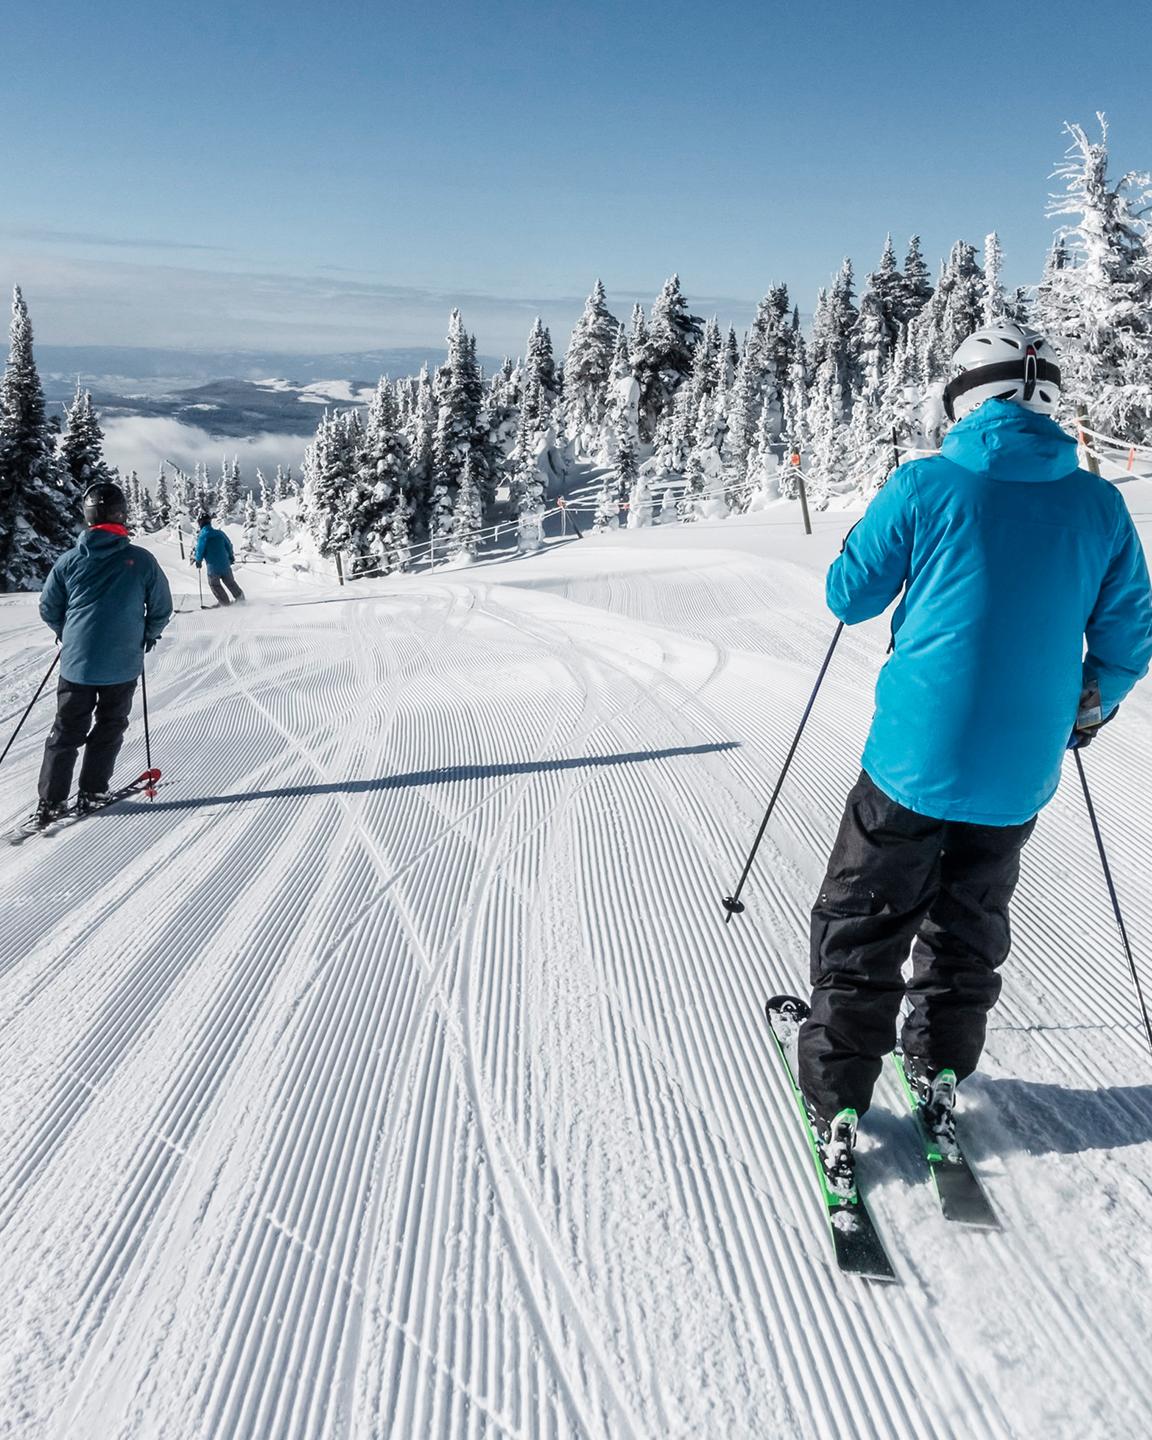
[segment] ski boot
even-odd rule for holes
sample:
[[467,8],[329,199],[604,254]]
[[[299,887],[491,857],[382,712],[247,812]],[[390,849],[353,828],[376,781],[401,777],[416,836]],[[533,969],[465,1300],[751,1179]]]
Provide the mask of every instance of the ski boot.
[[42,800],[38,804],[37,808],[25,823],[25,827],[29,832],[44,829],[67,812],[67,804],[47,802]]
[[957,1080],[954,1070],[946,1068],[935,1072],[922,1060],[906,1055],[903,1059],[904,1074],[908,1084],[916,1097],[919,1117],[925,1129],[935,1141],[944,1160],[958,1159],[960,1154],[957,1144],[955,1110]]
[[850,1108],[841,1109],[830,1121],[825,1120],[806,1104],[806,1112],[816,1142],[817,1154],[829,1196],[846,1205],[854,1205],[858,1198],[855,1169],[856,1163],[855,1148],[858,1119],[857,1110]]
[[106,791],[102,792],[85,791],[81,790],[78,794],[76,805],[77,814],[85,815],[106,805],[111,797],[111,792]]

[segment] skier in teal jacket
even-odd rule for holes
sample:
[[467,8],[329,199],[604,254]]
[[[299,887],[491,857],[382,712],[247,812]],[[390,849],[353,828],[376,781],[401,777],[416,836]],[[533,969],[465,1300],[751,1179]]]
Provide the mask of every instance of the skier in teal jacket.
[[203,514],[198,518],[200,527],[193,562],[199,570],[201,564],[206,564],[210,588],[218,603],[223,606],[229,605],[233,600],[242,601],[246,598],[233,574],[234,552],[231,542],[226,534],[212,526],[210,514]]
[[[1020,852],[1040,810],[1055,794],[1066,748],[1085,743],[1117,710],[1152,660],[1152,586],[1140,541],[1119,488],[1077,466],[1075,442],[1050,418],[1059,401],[1059,371],[1046,340],[1018,325],[977,331],[958,350],[945,399],[955,420],[938,455],[897,468],[850,534],[826,581],[829,607],[847,625],[876,617],[903,593],[894,615],[892,652],[878,680],[873,725],[811,922],[812,1011],[799,1036],[800,1084],[824,1150],[850,1169],[856,1119],[867,1107],[884,1056],[895,1047],[900,1004],[911,1004],[901,1039],[906,1075],[943,1144],[951,1133],[955,1085],[976,1067],[1009,945],[1008,907],[1019,875]],[[912,950],[913,972],[907,987],[900,973]]]
[[39,805],[31,823],[46,826],[65,807],[79,750],[83,749],[77,806],[81,811],[99,806],[107,798],[112,774],[128,724],[136,686],[143,669],[145,653],[155,647],[173,612],[171,592],[161,567],[150,552],[129,543],[126,499],[118,484],[102,482],[89,488],[84,498],[84,515],[89,527],[74,546],[57,560],[40,594],[40,616],[62,643],[56,719],[46,743],[39,781]]

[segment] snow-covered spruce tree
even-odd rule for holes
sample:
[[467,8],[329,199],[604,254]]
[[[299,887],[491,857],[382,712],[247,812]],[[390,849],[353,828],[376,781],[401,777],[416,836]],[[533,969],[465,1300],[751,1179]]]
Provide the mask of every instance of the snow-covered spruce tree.
[[1142,443],[1152,439],[1152,228],[1146,218],[1152,205],[1152,182],[1146,174],[1126,173],[1114,185],[1108,177],[1108,129],[1104,114],[1097,114],[1101,139],[1092,142],[1081,125],[1065,124],[1071,143],[1055,174],[1063,183],[1063,193],[1052,198],[1049,213],[1072,218],[1059,234],[1064,254],[1062,264],[1049,263],[1039,295],[1038,322],[1061,355],[1063,399],[1071,414],[1082,408],[1093,428],[1126,441]]
[[891,234],[887,234],[878,268],[867,276],[864,294],[861,298],[861,312],[868,296],[873,296],[882,316],[892,345],[896,342],[902,327],[908,320],[907,281],[898,266]]
[[[437,391],[438,409],[432,456],[433,483],[429,519],[430,534],[439,542],[446,540],[454,528],[457,496],[465,466],[472,451],[481,405],[482,385],[469,336],[465,331],[457,308],[452,313],[448,337],[448,359],[439,372]],[[474,468],[472,479],[475,485],[482,483]]]
[[242,509],[244,543],[246,550],[256,550],[259,539],[259,523],[257,507],[253,496],[250,492],[245,496]]
[[225,521],[233,520],[243,515],[243,507],[241,495],[241,476],[237,457],[233,457],[232,463],[222,459],[220,481],[217,502],[221,519]]
[[641,439],[654,439],[659,421],[671,404],[676,393],[691,372],[693,354],[701,333],[701,318],[691,314],[681,289],[678,275],[673,274],[665,283],[651,310],[645,339],[633,336],[632,355],[635,371],[641,387],[640,411]]
[[160,528],[170,525],[172,518],[172,505],[167,480],[166,467],[162,461],[159,466],[156,485],[155,506],[157,521]]
[[564,362],[565,414],[567,429],[579,456],[596,455],[602,442],[602,432],[610,407],[609,387],[619,323],[608,309],[603,284],[597,279],[572,334]]
[[115,474],[106,464],[103,455],[103,434],[92,404],[91,393],[77,388],[73,401],[67,413],[64,430],[57,443],[57,456],[81,494],[92,484],[113,479]]
[[982,320],[983,326],[992,326],[1004,323],[1007,319],[1007,301],[1002,283],[1003,253],[998,235],[994,230],[984,238],[984,302]]
[[922,256],[920,235],[913,235],[910,239],[903,269],[904,284],[902,291],[901,309],[896,318],[906,325],[916,318],[931,299],[934,292],[929,269]]
[[593,528],[598,532],[618,529],[620,524],[620,515],[622,500],[617,472],[614,466],[604,471],[593,520]]
[[359,441],[359,425],[354,412],[332,413],[326,411],[319,424],[313,441],[305,453],[303,509],[307,525],[320,553],[328,559],[347,549],[354,533]]
[[627,524],[629,528],[641,528],[651,523],[651,501],[647,478],[640,473],[637,443],[628,418],[618,414],[616,435],[615,480],[617,504],[624,498],[628,506]]
[[475,454],[470,451],[466,458],[456,493],[451,533],[447,543],[448,557],[466,561],[475,560],[479,546],[479,535],[483,522],[483,501],[478,463]]
[[749,477],[750,457],[757,428],[760,405],[759,367],[757,357],[748,341],[745,345],[729,395],[727,425],[722,455],[724,482],[730,507],[738,511],[745,508],[746,482]]
[[522,373],[521,421],[539,434],[552,425],[554,413],[561,394],[561,385],[556,369],[550,332],[537,316],[528,338]]
[[826,506],[829,495],[846,488],[846,451],[847,429],[840,377],[833,358],[829,356],[817,370],[808,404],[807,424],[811,437],[804,459],[803,468],[807,484],[809,502],[817,509]]
[[405,431],[409,455],[409,477],[408,486],[411,532],[415,537],[426,537],[430,532],[434,488],[435,452],[438,418],[438,407],[431,378],[426,363],[415,381]]
[[725,341],[721,382],[725,389],[731,388],[734,383],[741,356],[741,347],[734,327],[730,324]]
[[278,463],[272,486],[272,504],[278,503],[287,498],[288,491],[283,466]]
[[353,550],[360,559],[360,567],[389,573],[408,563],[410,540],[409,457],[407,439],[400,426],[399,408],[395,393],[386,378],[381,377],[368,412],[358,470],[356,529]]
[[691,523],[701,518],[706,484],[706,478],[699,452],[694,447],[688,459],[681,497],[677,504],[677,514],[681,523]]
[[32,326],[19,287],[13,293],[10,353],[0,388],[0,592],[38,589],[60,553],[71,546],[82,523],[81,493],[66,469],[55,460],[53,435],[46,421],[43,391],[34,360]]
[[508,465],[510,500],[516,510],[519,521],[518,547],[523,554],[540,549],[543,540],[542,527],[546,501],[545,477],[540,467],[537,446],[538,436],[522,428]]
[[830,362],[835,372],[835,384],[826,386],[826,394],[838,397],[843,408],[839,419],[846,424],[850,412],[851,398],[858,385],[858,362],[855,330],[858,318],[854,295],[854,275],[851,261],[846,256],[830,290],[820,291],[813,319],[812,337],[809,349],[809,362],[817,374],[825,364]]
[[785,397],[785,411],[783,435],[785,442],[786,471],[781,483],[781,493],[784,498],[796,498],[797,490],[793,473],[795,467],[790,464],[792,455],[800,456],[802,461],[806,456],[811,436],[809,425],[809,388],[806,346],[802,337],[798,335]]

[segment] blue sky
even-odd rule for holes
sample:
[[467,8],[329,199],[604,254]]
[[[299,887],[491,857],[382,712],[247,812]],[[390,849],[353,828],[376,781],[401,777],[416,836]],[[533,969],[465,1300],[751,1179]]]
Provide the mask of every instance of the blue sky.
[[40,340],[71,343],[328,350],[439,343],[455,301],[487,353],[518,349],[538,309],[561,342],[597,274],[622,311],[676,269],[697,309],[740,324],[769,283],[785,279],[805,312],[845,252],[869,270],[889,228],[900,246],[918,230],[932,265],[958,235],[979,243],[991,227],[1000,230],[1012,283],[1035,279],[1052,231],[1043,211],[1066,119],[1089,124],[1102,108],[1111,120],[1114,168],[1152,167],[1151,27],[1138,0],[1046,5],[775,4],[757,0],[569,0],[566,4],[513,1],[278,0],[277,5],[143,0],[43,0],[4,9],[5,113],[0,161],[0,284],[23,283]]

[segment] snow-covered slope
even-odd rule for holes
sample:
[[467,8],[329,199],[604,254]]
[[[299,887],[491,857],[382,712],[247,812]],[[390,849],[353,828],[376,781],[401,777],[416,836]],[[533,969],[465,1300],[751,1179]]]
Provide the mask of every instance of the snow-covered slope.
[[[806,914],[854,774],[886,634],[882,623],[846,635],[746,895],[748,914],[726,929],[719,899],[732,886],[831,633],[820,577],[849,520],[822,516],[808,541],[784,511],[740,521],[592,539],[513,564],[326,592],[246,572],[249,606],[203,613],[181,570],[182,609],[149,671],[154,753],[166,776],[161,793],[3,854],[0,933],[0,1432],[40,1437],[765,1437],[1099,1437],[1142,1432],[1150,1409],[1152,1077],[1086,822],[1070,776],[1027,853],[1004,1000],[993,1021],[984,1073],[965,1086],[963,1124],[1005,1232],[968,1234],[942,1221],[890,1079],[867,1121],[861,1168],[904,1285],[878,1289],[834,1275],[793,1103],[766,1045],[763,998],[806,984]],[[1152,696],[1145,690],[1086,757],[1139,953],[1152,951],[1149,789]],[[29,598],[0,598],[1,713],[7,731],[52,655]],[[0,816],[15,818],[31,801],[47,703],[0,772]],[[121,770],[143,768],[136,726]]]

